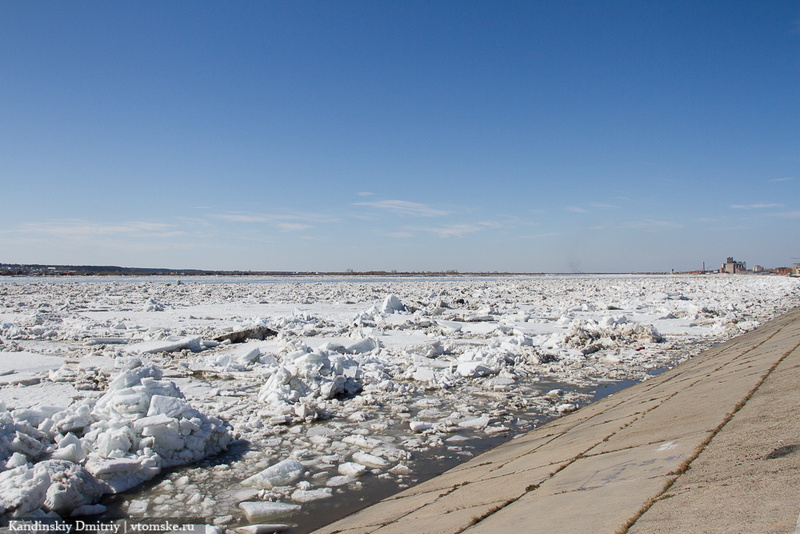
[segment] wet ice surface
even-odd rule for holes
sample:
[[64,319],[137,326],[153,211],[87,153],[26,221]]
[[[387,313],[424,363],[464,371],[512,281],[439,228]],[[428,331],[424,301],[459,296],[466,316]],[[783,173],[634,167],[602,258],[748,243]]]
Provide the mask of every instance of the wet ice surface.
[[[749,330],[798,303],[798,280],[784,277],[707,275],[703,276],[572,276],[475,278],[254,280],[246,279],[96,279],[48,281],[16,279],[0,282],[0,435],[0,515],[32,517],[48,513],[106,519],[117,517],[181,518],[228,528],[260,523],[283,523],[303,533],[432,475],[550,419],[572,411],[621,384],[644,379],[730,337]],[[257,338],[233,344],[230,334],[244,331]]]

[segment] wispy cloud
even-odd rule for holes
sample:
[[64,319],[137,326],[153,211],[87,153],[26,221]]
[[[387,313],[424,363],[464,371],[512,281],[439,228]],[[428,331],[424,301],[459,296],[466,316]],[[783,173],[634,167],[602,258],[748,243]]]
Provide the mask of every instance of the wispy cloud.
[[231,222],[252,223],[263,223],[272,222],[272,220],[264,216],[240,213],[228,213],[224,214],[215,214],[211,217]]
[[95,239],[99,237],[116,236],[122,235],[135,237],[162,238],[175,237],[185,234],[181,231],[175,230],[173,226],[165,223],[145,221],[132,221],[120,223],[107,224],[75,219],[58,221],[22,223],[17,229],[10,231],[16,233],[31,234],[69,240],[82,240]]
[[789,177],[779,177],[781,178],[777,178],[768,180],[770,182],[784,182],[791,181],[795,178]]
[[274,225],[282,230],[287,231],[299,231],[309,229],[314,227],[311,225],[300,223],[293,223],[285,222],[283,223],[278,223]]
[[240,212],[231,212],[229,213],[218,213],[210,216],[214,219],[231,222],[249,224],[266,224],[271,225],[283,231],[299,231],[314,228],[313,222],[331,222],[336,219],[320,214],[259,214]]
[[646,219],[644,220],[623,222],[621,223],[610,223],[602,224],[591,227],[591,229],[596,230],[621,229],[631,229],[654,230],[674,228],[684,228],[682,224],[672,221]]
[[619,209],[619,206],[612,204],[597,202],[591,202],[587,204],[588,208],[579,206],[567,206],[565,209],[568,211],[575,213],[590,213],[594,209]]
[[388,211],[405,215],[421,217],[434,217],[448,215],[450,212],[432,207],[424,204],[400,200],[382,200],[384,201],[363,202],[354,204],[360,206],[365,206]]
[[772,203],[757,203],[753,204],[735,204],[730,206],[731,209],[741,209],[746,210],[759,209],[763,209],[780,208],[784,206],[782,204]]
[[479,225],[467,224],[455,224],[451,225],[447,225],[439,227],[429,227],[415,228],[419,231],[431,233],[443,238],[458,237],[462,237],[482,230],[484,227]]
[[494,221],[483,221],[475,223],[460,223],[437,226],[428,226],[406,227],[403,231],[388,235],[394,235],[397,237],[412,237],[416,233],[428,233],[443,238],[461,237],[488,229],[500,229],[506,226],[502,224]]
[[569,206],[565,208],[569,211],[576,213],[586,213],[590,212],[587,209],[576,206]]
[[540,239],[559,236],[561,234],[557,232],[551,232],[547,233],[544,233],[524,235],[520,236],[520,238],[525,239]]

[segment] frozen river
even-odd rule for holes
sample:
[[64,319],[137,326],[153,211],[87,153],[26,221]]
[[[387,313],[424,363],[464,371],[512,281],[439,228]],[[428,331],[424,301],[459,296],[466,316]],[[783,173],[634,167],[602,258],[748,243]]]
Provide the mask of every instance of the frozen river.
[[10,279],[0,281],[0,456],[0,511],[4,520],[56,514],[85,521],[181,519],[227,528],[262,523],[284,523],[294,532],[305,532],[439,472],[483,450],[581,406],[622,386],[648,377],[799,304],[798,279],[769,276],[691,276],[578,276],[361,278],[160,278]]

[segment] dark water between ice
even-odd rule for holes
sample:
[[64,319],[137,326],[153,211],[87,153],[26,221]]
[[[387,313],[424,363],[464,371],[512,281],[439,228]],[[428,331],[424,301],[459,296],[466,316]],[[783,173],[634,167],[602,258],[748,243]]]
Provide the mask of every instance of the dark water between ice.
[[[292,534],[306,534],[347,516],[401,491],[396,481],[385,481],[372,477],[362,479],[364,486],[361,491],[337,495],[329,499],[304,505],[300,513],[295,514],[285,523],[295,525],[286,532]],[[503,444],[533,428],[517,429],[501,435],[489,436],[465,442],[464,448],[469,448],[471,456],[454,455],[445,448],[431,450],[425,453],[425,458],[416,463],[414,485],[433,478],[480,454]],[[611,395],[637,383],[629,380],[604,383],[591,388],[576,388],[572,385],[554,383],[540,384],[546,388],[562,388],[590,394],[592,402]],[[541,426],[557,417],[537,415],[535,428]],[[521,417],[527,416],[533,420],[533,414],[517,414]]]
[[[511,424],[508,432],[491,436],[475,433],[471,439],[459,443],[456,452],[446,446],[432,448],[422,452],[416,452],[412,461],[406,463],[413,466],[414,472],[401,486],[396,479],[383,479],[368,473],[358,479],[363,486],[358,490],[347,489],[342,493],[334,492],[331,498],[303,504],[301,511],[285,518],[270,520],[269,523],[284,523],[291,526],[286,532],[292,534],[305,534],[338,520],[409,487],[433,478],[481,453],[500,445],[555,418],[555,416],[532,412],[512,412],[522,423],[518,425]],[[165,472],[155,479],[123,494],[105,497],[102,503],[108,507],[108,513],[90,520],[105,522],[126,517],[125,508],[130,501],[140,499],[148,500],[154,496],[153,488],[168,475],[178,473],[191,473],[198,466],[189,466]],[[637,382],[626,380],[601,383],[595,386],[579,388],[574,385],[551,382],[539,382],[536,386],[542,389],[563,389],[586,395],[584,405],[622,390]],[[215,463],[235,463],[246,450],[246,446],[240,443],[225,454],[215,459]],[[174,518],[149,517],[145,520],[155,523],[166,519],[204,523],[209,523],[209,517],[189,518],[176,509]],[[239,484],[237,480],[227,480],[220,477],[215,479],[220,494]],[[242,518],[241,511],[234,504],[228,513]],[[227,527],[232,528],[246,524],[237,522]]]

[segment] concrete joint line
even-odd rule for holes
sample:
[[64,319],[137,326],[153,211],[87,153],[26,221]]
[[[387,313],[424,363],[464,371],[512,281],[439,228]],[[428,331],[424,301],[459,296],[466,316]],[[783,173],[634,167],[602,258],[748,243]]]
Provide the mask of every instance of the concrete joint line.
[[[657,405],[650,408],[640,413],[639,416],[615,430],[600,440],[591,444],[588,448],[569,459],[552,472],[547,478],[540,483],[529,486],[524,493],[516,498],[507,501],[488,511],[480,517],[476,517],[474,521],[469,525],[457,531],[453,534],[460,534],[497,512],[519,500],[524,496],[529,494],[539,489],[546,481],[551,479],[561,471],[583,458],[587,458],[586,453],[601,443],[606,442],[619,432],[623,430],[647,414],[678,394],[678,391],[670,395]],[[548,443],[568,433],[569,429],[551,438]],[[526,454],[532,454],[537,451],[533,451]],[[607,454],[608,453],[601,453],[596,456]],[[616,406],[624,402],[620,402]]]
[[[638,520],[643,515],[651,508],[654,503],[664,496],[679,478],[680,476],[688,470],[692,463],[703,451],[714,438],[733,418],[745,405],[749,399],[753,396],[777,367],[787,358],[800,347],[800,343],[797,343],[794,347],[784,353],[769,369],[761,378],[757,383],[735,407],[731,413],[727,415],[720,425],[698,446],[694,452],[679,468],[676,472],[669,473],[675,477],[666,483],[662,491],[648,500],[643,507],[618,530],[618,534],[626,533]],[[766,339],[765,342],[781,331],[782,327]],[[798,519],[798,529],[800,529],[800,516]],[[800,534],[800,530],[796,530],[796,534]]]
[[374,525],[376,530],[400,521],[404,518],[436,502],[440,499],[454,492],[464,485],[470,484],[467,482],[465,483],[457,484],[440,493],[434,500],[429,503],[424,504],[413,509],[395,519],[382,523]]

